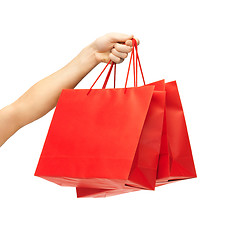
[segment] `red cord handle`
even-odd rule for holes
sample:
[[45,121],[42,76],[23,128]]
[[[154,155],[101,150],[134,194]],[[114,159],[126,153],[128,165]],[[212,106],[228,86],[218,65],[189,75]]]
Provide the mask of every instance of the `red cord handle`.
[[[146,85],[145,82],[143,73],[139,57],[138,53],[137,44],[136,40],[133,37],[132,42],[132,50],[129,63],[126,80],[125,85],[125,90],[124,92],[126,93],[128,79],[131,65],[132,60],[133,61],[133,65],[134,83],[134,87],[137,87],[137,74],[138,66],[139,66],[143,80],[144,85]],[[110,67],[103,85],[102,89],[105,89],[106,87],[112,71],[113,65],[114,67],[114,87],[115,89],[116,81],[116,63],[112,62],[111,62],[111,59],[104,68],[100,74],[92,85],[87,94],[89,94],[91,90],[100,77],[106,69],[109,64],[111,63],[111,66]],[[135,50],[136,53],[134,53]],[[136,57],[135,55],[136,54]]]
[[[139,57],[138,52],[137,42],[135,46],[136,52],[136,59],[137,57],[136,65],[136,67],[138,62],[141,73],[143,81],[143,84],[146,85],[145,80],[142,69]],[[137,77],[136,78],[137,80]]]
[[[137,80],[138,75],[137,77],[138,64],[141,72],[141,73],[143,81],[143,84],[146,85],[142,69],[138,53],[137,43],[135,39],[132,39],[132,43],[133,47],[130,59],[129,64],[127,75],[126,81],[125,84],[125,93],[127,88],[127,83],[130,69],[132,58],[133,60],[133,64],[134,80],[134,87],[137,87],[138,79]],[[136,58],[134,58],[134,49],[136,53]]]
[[109,65],[111,61],[109,61],[100,74],[90,88],[87,94],[88,95],[95,84],[103,73],[106,69],[108,65]]
[[115,66],[114,62],[111,62],[111,65],[107,75],[104,83],[102,87],[102,89],[105,89],[109,79],[113,66],[114,64]]

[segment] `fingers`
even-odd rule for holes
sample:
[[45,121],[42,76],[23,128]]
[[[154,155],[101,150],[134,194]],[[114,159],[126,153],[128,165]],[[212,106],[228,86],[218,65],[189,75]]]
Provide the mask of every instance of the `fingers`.
[[[117,39],[114,40],[118,41],[118,42],[114,44],[114,45],[109,56],[110,60],[116,63],[122,63],[124,60],[132,50],[132,42],[133,34],[130,39],[128,39],[124,42],[122,37],[122,41],[120,41],[120,39],[119,35],[125,35],[125,37],[130,35],[123,34],[119,34]],[[135,38],[135,39],[138,45],[140,43],[139,39]],[[123,40],[123,43],[118,43],[121,42],[122,42]]]
[[132,48],[131,47],[124,44],[122,44],[116,43],[115,45],[114,43],[114,47],[118,52],[127,53],[128,53],[132,51]]
[[109,57],[111,61],[112,61],[118,64],[123,62],[124,60],[125,59],[116,56],[112,53],[110,53]]
[[116,43],[115,45],[114,43],[114,48],[112,49],[110,54],[109,56],[112,61],[116,63],[121,63],[123,62],[126,57],[127,59],[128,53],[132,51],[132,47],[128,46],[127,46],[123,44]]
[[[132,40],[127,40],[125,43],[126,45],[132,47]],[[136,41],[138,46],[140,43],[139,39],[135,38],[134,38]]]
[[112,42],[121,42],[125,43],[127,40],[131,40],[133,37],[133,35],[126,34],[120,33],[109,33],[107,34],[109,38],[110,38]]
[[128,55],[128,54],[124,52],[121,52],[117,51],[114,47],[112,50],[112,54],[120,58],[125,59]]
[[[133,34],[129,35],[130,34],[116,33],[109,33],[105,35],[110,39],[110,41],[113,43],[122,43],[128,46],[132,47],[132,40],[134,36]],[[135,38],[135,41],[136,39],[138,46],[140,43],[139,39]]]

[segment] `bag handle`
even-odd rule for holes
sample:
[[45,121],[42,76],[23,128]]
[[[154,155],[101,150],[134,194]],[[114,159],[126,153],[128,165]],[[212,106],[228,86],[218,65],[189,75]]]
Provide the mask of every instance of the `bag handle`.
[[[131,54],[128,68],[127,75],[125,83],[125,89],[124,93],[126,93],[128,79],[131,65],[132,60],[133,61],[133,65],[134,81],[134,87],[137,87],[137,74],[138,66],[139,66],[142,76],[144,85],[146,85],[145,82],[143,73],[139,57],[138,52],[137,46],[137,42],[133,37],[132,42],[132,46],[133,46]],[[95,81],[90,88],[87,94],[88,95],[95,84],[101,76],[111,62],[111,65],[105,80],[103,85],[102,89],[105,89],[106,87],[112,71],[113,65],[114,67],[114,87],[115,89],[116,81],[116,63],[115,63],[110,60],[99,75]],[[134,51],[136,52],[136,57],[135,55]]]
[[137,65],[135,67],[135,61],[136,61],[137,64],[137,61],[135,59],[134,49],[135,51],[136,49],[136,47],[137,43],[135,39],[133,37],[132,42],[132,47],[133,45],[131,56],[130,58],[128,70],[125,84],[125,88],[124,93],[126,93],[128,79],[131,65],[132,60],[133,62],[133,66],[134,82],[134,87],[137,87]]
[[[143,73],[142,68],[139,57],[138,52],[138,47],[136,42],[135,46],[136,52],[136,69],[137,67],[137,63],[138,63],[141,73],[144,86],[146,85],[145,80]],[[137,76],[136,74],[136,78],[137,80]]]
[[[133,39],[133,50],[132,50],[130,59],[127,74],[125,85],[125,90],[127,87],[127,82],[130,70],[131,63],[133,60],[133,64],[134,80],[134,87],[137,87],[138,79],[138,75],[137,77],[138,71],[138,66],[139,66],[141,73],[143,81],[143,84],[146,85],[145,80],[142,69],[141,63],[139,57],[137,43],[135,39]],[[136,56],[135,58],[134,50],[135,48]],[[116,68],[114,70],[114,74],[116,74]],[[116,81],[116,77],[114,77],[114,81]],[[109,77],[108,79],[106,79],[108,82]],[[116,67],[116,65],[114,66]],[[125,91],[126,93],[126,90]]]
[[109,64],[110,64],[111,60],[110,60],[104,68],[95,81],[92,85],[87,93],[87,95],[88,95],[95,84],[101,76],[106,69]]
[[112,62],[109,70],[104,83],[102,89],[105,89],[109,79],[113,66],[114,66],[114,87],[115,89],[116,77],[116,63]]
[[[132,42],[133,48],[129,63],[128,73],[127,74],[127,78],[125,84],[125,91],[126,93],[127,86],[127,82],[130,69],[131,62],[133,59],[133,64],[134,80],[134,87],[137,87],[138,79],[138,74],[137,76],[138,70],[138,66],[139,66],[141,73],[143,81],[144,86],[146,85],[145,80],[143,73],[142,68],[140,61],[138,51],[137,42],[133,37]],[[135,49],[136,54],[136,58],[135,56],[134,51]]]

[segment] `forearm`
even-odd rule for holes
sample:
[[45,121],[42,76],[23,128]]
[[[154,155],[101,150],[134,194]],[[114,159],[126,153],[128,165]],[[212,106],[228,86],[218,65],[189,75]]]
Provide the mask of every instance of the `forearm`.
[[96,59],[95,52],[91,44],[85,48],[70,62],[62,68],[49,76],[41,80],[34,85],[21,96],[21,97],[11,104],[0,110],[0,146],[10,137],[17,131],[22,127],[32,122],[48,113],[51,109],[55,107],[59,97],[62,89],[69,89],[74,88],[96,65],[100,62]]
[[0,110],[0,148],[4,142],[17,131],[20,127],[17,123],[16,119],[17,115],[15,115],[15,111],[13,105],[9,105]]
[[95,67],[98,63],[95,57],[95,53],[93,48],[90,45],[85,48],[70,62],[65,66],[59,70],[47,77],[43,79],[34,85],[18,99],[12,104],[14,108],[18,114],[19,117],[18,122],[21,127],[43,116],[51,110],[56,104],[61,93],[62,89],[69,89],[73,88]]

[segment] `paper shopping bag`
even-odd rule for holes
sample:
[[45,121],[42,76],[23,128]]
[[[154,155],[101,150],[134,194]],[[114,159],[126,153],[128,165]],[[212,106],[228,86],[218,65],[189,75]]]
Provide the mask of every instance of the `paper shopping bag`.
[[161,148],[158,169],[157,180],[157,184],[167,181],[175,181],[183,179],[194,178],[197,176],[194,164],[191,147],[186,124],[185,118],[176,81],[172,81],[165,84],[166,90],[166,106],[164,119],[163,126],[163,132],[161,144]]
[[56,107],[53,117],[38,164],[35,175],[63,186],[72,186],[110,188],[120,187],[124,185],[128,178],[141,133],[151,100],[154,88],[153,86],[145,86],[136,88],[128,88],[125,93],[125,89],[94,89],[88,94],[88,89],[63,90]]
[[[190,143],[185,119],[181,102],[180,97],[177,86],[176,81],[170,82],[165,84],[163,79],[160,81],[154,82],[148,85],[154,85],[155,87],[154,91],[166,89],[166,101],[162,135],[160,152],[158,166],[157,178],[156,182],[156,186],[162,186],[168,183],[170,183],[184,179],[193,178],[197,177],[190,144]],[[106,190],[98,189],[93,189],[89,190],[77,188],[77,197],[105,197],[112,196],[120,194],[132,192],[140,190],[140,189],[126,185],[121,189],[110,189]]]

